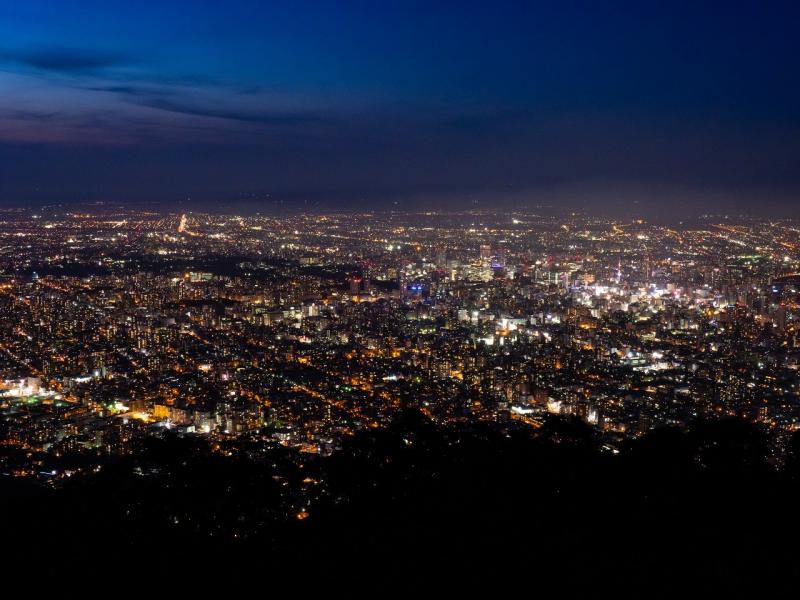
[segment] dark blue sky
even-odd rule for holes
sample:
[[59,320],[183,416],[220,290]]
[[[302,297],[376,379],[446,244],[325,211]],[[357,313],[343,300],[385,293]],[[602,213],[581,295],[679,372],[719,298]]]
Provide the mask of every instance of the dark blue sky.
[[785,2],[505,2],[419,2],[227,1],[0,0],[0,203],[8,205],[87,201],[156,202],[228,203],[253,195],[322,206],[456,206],[553,203],[604,208],[631,204],[733,209],[752,204],[762,210],[800,214],[800,8]]

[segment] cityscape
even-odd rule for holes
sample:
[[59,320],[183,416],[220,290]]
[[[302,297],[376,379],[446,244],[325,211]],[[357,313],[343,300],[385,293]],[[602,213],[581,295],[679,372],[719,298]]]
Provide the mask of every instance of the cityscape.
[[791,598],[797,593],[800,559],[800,83],[800,2],[465,0],[344,1],[322,0],[0,0],[0,574],[4,596],[213,598],[504,597],[605,598]]
[[358,431],[386,427],[402,410],[417,409],[438,426],[481,421],[503,431],[538,429],[549,416],[571,416],[594,428],[608,452],[661,426],[685,427],[697,419],[739,418],[754,424],[770,441],[769,463],[782,466],[790,438],[800,427],[798,372],[800,365],[800,222],[708,217],[672,227],[570,214],[543,216],[532,213],[338,213],[284,217],[120,212],[85,206],[84,211],[6,211],[0,224],[2,415],[2,473],[54,485],[98,470],[113,457],[135,453],[148,438],[171,435],[206,438],[217,453],[229,454],[255,442],[261,452],[280,445],[305,455],[329,456]]

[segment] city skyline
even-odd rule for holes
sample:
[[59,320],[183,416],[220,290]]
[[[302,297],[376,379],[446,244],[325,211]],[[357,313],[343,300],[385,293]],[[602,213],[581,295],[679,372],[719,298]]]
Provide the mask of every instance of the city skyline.
[[160,212],[90,205],[0,211],[0,517],[8,539],[3,564],[14,576],[33,575],[65,595],[107,590],[134,568],[141,569],[131,586],[191,589],[200,597],[214,593],[203,584],[209,572],[235,590],[290,576],[324,593],[355,586],[343,575],[357,570],[359,585],[424,587],[430,583],[503,589],[525,576],[581,596],[604,589],[638,597],[646,590],[702,585],[730,594],[795,585],[796,554],[784,548],[798,528],[792,512],[800,493],[800,220],[709,216],[678,225],[568,213],[481,211],[250,215]]

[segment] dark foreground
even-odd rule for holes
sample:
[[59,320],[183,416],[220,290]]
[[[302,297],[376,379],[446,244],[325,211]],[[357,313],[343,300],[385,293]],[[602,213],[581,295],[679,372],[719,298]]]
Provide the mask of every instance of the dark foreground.
[[767,465],[764,440],[752,427],[739,422],[697,423],[690,431],[658,430],[614,454],[601,448],[581,424],[555,420],[536,432],[501,433],[479,427],[439,430],[412,412],[390,428],[355,437],[345,449],[332,457],[301,462],[292,454],[275,450],[266,458],[243,451],[229,458],[199,442],[162,439],[134,458],[115,461],[97,474],[54,491],[2,478],[2,580],[33,592],[54,589],[67,596],[180,592],[188,596],[257,592],[257,597],[278,596],[278,588],[294,594],[381,595],[397,592],[519,590],[525,597],[548,597],[553,588],[562,597],[585,597],[602,592],[620,597],[661,597],[676,594],[713,593],[715,597],[752,596],[796,587],[800,554],[797,549],[800,468],[793,452],[781,471]]

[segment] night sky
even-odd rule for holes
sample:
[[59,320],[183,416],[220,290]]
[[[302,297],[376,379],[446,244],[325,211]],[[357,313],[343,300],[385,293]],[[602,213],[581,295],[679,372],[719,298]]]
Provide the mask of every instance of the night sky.
[[800,215],[800,3],[754,2],[533,2],[249,1],[0,0],[0,204],[7,206],[103,201],[197,207],[248,204],[257,209],[279,202],[302,207],[417,208],[558,205],[613,211],[635,206],[664,210],[702,209]]

